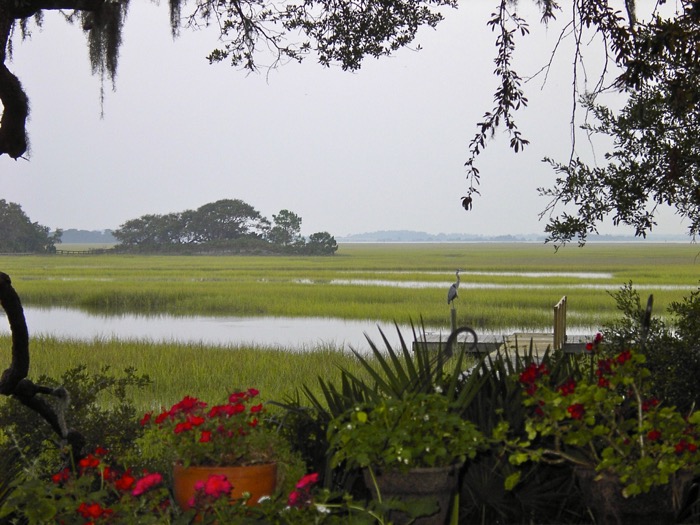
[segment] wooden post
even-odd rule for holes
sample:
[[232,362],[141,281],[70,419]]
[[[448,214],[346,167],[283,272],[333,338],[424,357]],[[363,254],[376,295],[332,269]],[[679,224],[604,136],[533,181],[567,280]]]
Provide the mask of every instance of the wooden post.
[[453,307],[450,312],[451,314],[451,332],[455,331],[457,327],[456,316],[456,309]]
[[553,346],[553,350],[559,350],[563,348],[564,343],[566,340],[566,323],[567,297],[563,296],[560,300],[554,307],[554,325]]

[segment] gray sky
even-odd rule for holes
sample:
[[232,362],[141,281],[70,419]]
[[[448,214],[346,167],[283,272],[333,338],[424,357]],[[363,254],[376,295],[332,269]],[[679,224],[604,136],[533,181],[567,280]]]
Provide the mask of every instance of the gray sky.
[[[405,229],[439,233],[497,234],[542,233],[545,224],[537,219],[547,200],[538,197],[537,187],[551,185],[556,174],[540,160],[546,155],[562,160],[568,159],[571,111],[570,58],[562,55],[544,90],[539,79],[527,84],[530,106],[519,115],[520,128],[532,144],[522,154],[509,151],[505,134],[492,141],[478,162],[483,182],[471,213],[459,206],[468,184],[463,164],[478,121],[493,106],[495,35],[485,25],[496,3],[488,0],[466,1],[458,11],[449,11],[437,30],[425,29],[418,35],[422,51],[402,50],[392,58],[368,59],[358,73],[320,67],[310,58],[302,65],[288,64],[267,74],[248,74],[224,64],[209,65],[204,56],[217,44],[215,31],[183,31],[179,40],[171,39],[166,2],[159,6],[141,0],[132,3],[126,24],[115,93],[108,87],[101,119],[99,78],[91,76],[84,35],[79,27],[66,24],[58,13],[47,13],[43,31],[35,31],[30,41],[16,40],[12,68],[30,97],[32,112],[28,126],[32,148],[29,161],[0,157],[1,198],[19,203],[32,220],[53,228],[114,229],[127,220],[151,213],[161,214],[195,208],[223,198],[241,198],[269,218],[283,208],[301,215],[303,235],[325,230],[336,236],[372,231]],[[533,30],[520,47],[518,69],[522,75],[533,74],[545,63],[559,31],[541,29],[530,2],[520,2]],[[685,233],[685,226],[670,210],[662,216],[657,233]],[[601,233],[629,233],[609,226]]]

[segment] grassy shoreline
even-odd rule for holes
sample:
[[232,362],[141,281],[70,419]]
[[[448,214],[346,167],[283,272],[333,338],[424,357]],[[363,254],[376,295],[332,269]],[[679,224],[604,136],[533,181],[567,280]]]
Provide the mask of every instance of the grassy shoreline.
[[[281,401],[295,394],[305,384],[319,396],[318,377],[330,380],[339,376],[341,366],[360,376],[364,373],[354,355],[330,347],[301,352],[290,349],[275,349],[241,346],[222,347],[192,344],[157,343],[146,341],[125,341],[117,339],[104,339],[88,341],[66,340],[49,337],[40,337],[31,339],[30,348],[31,360],[29,378],[36,382],[42,375],[57,380],[68,370],[83,365],[93,374],[108,366],[111,374],[120,377],[126,368],[135,368],[137,375],[148,375],[152,384],[143,390],[130,392],[130,401],[143,412],[171,405],[187,395],[216,400],[236,389],[254,387],[260,390],[265,400]],[[10,336],[0,336],[0,347],[9,348],[11,344]],[[101,399],[102,404],[109,405],[119,401],[114,399]]]

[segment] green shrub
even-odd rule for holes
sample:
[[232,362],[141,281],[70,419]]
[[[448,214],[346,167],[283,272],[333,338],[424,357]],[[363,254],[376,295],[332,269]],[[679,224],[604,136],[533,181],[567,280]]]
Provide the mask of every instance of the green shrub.
[[644,308],[639,295],[630,282],[615,293],[611,293],[622,316],[619,320],[606,325],[603,330],[607,345],[612,353],[617,353],[632,346],[640,347],[647,357],[646,367],[650,370],[649,391],[667,405],[674,405],[683,413],[687,413],[700,403],[700,320],[700,290],[693,292],[681,302],[675,302],[670,305],[671,326],[650,314],[654,298],[650,297]]
[[[130,402],[128,392],[132,388],[143,389],[151,383],[147,376],[138,376],[133,368],[126,368],[120,377],[113,375],[109,367],[103,367],[99,373],[89,374],[85,366],[79,366],[69,370],[58,380],[45,376],[39,377],[36,383],[53,387],[63,386],[70,395],[67,406],[58,407],[56,400],[47,399],[55,408],[63,413],[68,427],[81,433],[85,439],[86,449],[90,450],[100,446],[109,450],[117,457],[125,456],[132,448],[136,438],[142,434],[135,408]],[[38,468],[45,473],[55,472],[67,462],[64,445],[41,416],[14,400],[8,399],[0,408],[0,426],[6,438],[0,445],[0,452],[4,455],[12,449],[18,449],[29,460],[38,462]]]

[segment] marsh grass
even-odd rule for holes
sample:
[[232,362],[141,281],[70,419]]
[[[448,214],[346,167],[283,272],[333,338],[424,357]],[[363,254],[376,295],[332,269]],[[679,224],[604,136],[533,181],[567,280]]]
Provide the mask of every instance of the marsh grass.
[[[96,313],[166,313],[176,315],[323,317],[375,320],[405,324],[422,319],[428,326],[450,326],[446,292],[458,267],[464,270],[457,307],[460,322],[484,329],[550,326],[553,307],[564,294],[568,296],[569,314],[579,325],[598,326],[616,316],[615,305],[609,294],[631,281],[642,295],[655,294],[655,313],[663,316],[670,302],[679,300],[698,287],[698,247],[691,244],[590,244],[585,247],[567,246],[556,252],[549,245],[508,243],[504,244],[441,244],[341,245],[336,257],[180,256],[83,255],[73,256],[0,256],[0,269],[10,275],[25,304],[35,306],[70,306]],[[416,282],[434,287],[404,287],[406,283]],[[379,285],[383,281],[395,282],[395,286]],[[339,280],[350,284],[333,284]]]
[[[35,380],[43,374],[58,380],[65,371],[84,364],[89,372],[97,372],[107,365],[116,376],[128,367],[133,367],[139,375],[148,375],[152,382],[145,390],[132,392],[134,405],[145,411],[171,405],[187,395],[218,401],[235,389],[253,387],[259,389],[266,400],[280,400],[292,395],[305,384],[319,396],[318,377],[331,381],[340,376],[340,366],[360,375],[364,373],[354,355],[329,347],[323,347],[301,352],[290,349],[269,349],[257,347],[212,347],[194,344],[158,344],[145,341],[127,341],[115,339],[100,339],[91,341],[61,340],[49,337],[32,338],[30,349],[31,361],[29,378]],[[7,367],[9,363],[10,337],[0,337],[0,348],[7,349]],[[117,400],[102,398],[101,403],[109,405]]]

